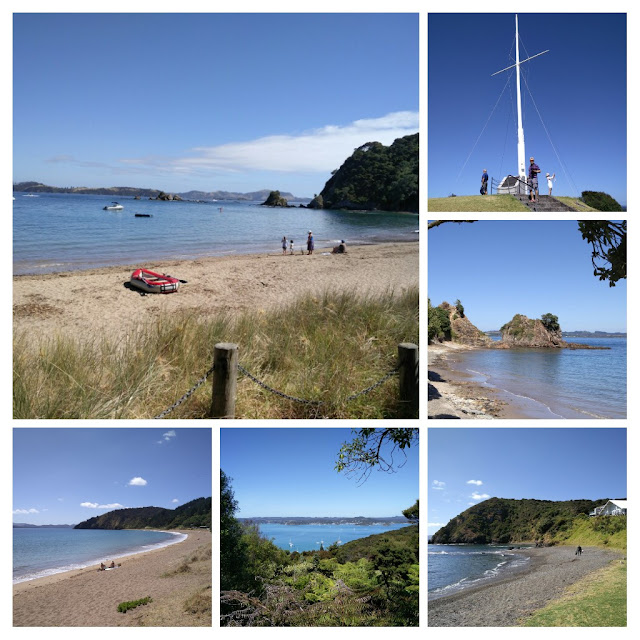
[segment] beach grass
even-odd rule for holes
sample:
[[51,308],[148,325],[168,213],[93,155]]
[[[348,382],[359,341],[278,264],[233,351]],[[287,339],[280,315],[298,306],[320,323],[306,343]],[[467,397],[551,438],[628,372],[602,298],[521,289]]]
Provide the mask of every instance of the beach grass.
[[[14,418],[61,419],[151,418],[161,413],[192,387],[212,365],[214,345],[219,342],[238,343],[239,364],[270,387],[298,398],[324,403],[320,406],[291,401],[264,389],[243,375],[238,378],[236,418],[385,418],[406,417],[406,408],[399,402],[397,376],[369,393],[349,402],[347,397],[374,384],[397,365],[397,345],[402,342],[418,343],[418,287],[396,294],[392,290],[377,296],[360,296],[354,291],[328,292],[315,296],[309,295],[276,310],[232,315],[207,315],[196,310],[158,317],[133,333],[127,332],[115,339],[102,338],[92,342],[67,337],[41,338],[34,348],[34,336],[14,332]],[[172,418],[206,418],[211,404],[211,386],[208,382],[168,416]]]
[[555,541],[563,545],[588,546],[616,549],[626,551],[627,547],[627,516],[607,516],[591,517],[583,515],[574,518],[569,529],[560,531],[555,537]]
[[529,208],[513,196],[508,194],[502,195],[470,196],[461,196],[442,198],[429,198],[427,207],[429,212],[529,212]]
[[524,622],[524,626],[603,627],[627,626],[627,568],[625,562],[617,560],[604,568],[594,572],[570,586],[562,597],[534,613]]

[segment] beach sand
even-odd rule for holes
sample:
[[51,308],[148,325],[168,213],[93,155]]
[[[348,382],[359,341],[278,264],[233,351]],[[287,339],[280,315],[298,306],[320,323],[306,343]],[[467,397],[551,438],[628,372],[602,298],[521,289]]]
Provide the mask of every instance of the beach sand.
[[[211,589],[212,581],[211,548],[211,532],[198,530],[178,533],[189,533],[186,540],[170,546],[120,559],[121,567],[110,571],[97,571],[98,565],[16,584],[14,588],[13,609],[13,626],[86,626],[99,627],[122,626],[211,626]],[[154,601],[123,613],[116,611],[119,603],[148,597]],[[185,601],[193,597],[208,602],[208,611],[185,612]],[[189,568],[184,570],[184,560],[198,554],[200,559],[189,564]],[[182,571],[171,573],[182,566]]]
[[518,621],[562,595],[567,587],[587,575],[622,557],[622,552],[591,547],[584,548],[581,556],[575,556],[575,547],[561,546],[551,548],[531,549],[517,552],[525,554],[532,559],[527,569],[476,588],[470,588],[452,595],[428,601],[428,626],[517,626]]
[[194,311],[201,315],[265,309],[286,305],[304,294],[319,294],[327,290],[352,291],[356,294],[377,294],[391,289],[398,293],[418,285],[419,269],[419,242],[348,247],[348,253],[341,255],[324,255],[318,250],[311,256],[297,254],[284,256],[280,254],[244,255],[144,264],[145,268],[186,280],[177,293],[140,295],[137,291],[126,288],[132,272],[141,264],[44,275],[15,276],[13,280],[14,331],[25,335],[36,345],[42,336],[49,339],[58,335],[72,336],[81,340],[93,340],[102,337],[117,337],[161,315],[184,311]]

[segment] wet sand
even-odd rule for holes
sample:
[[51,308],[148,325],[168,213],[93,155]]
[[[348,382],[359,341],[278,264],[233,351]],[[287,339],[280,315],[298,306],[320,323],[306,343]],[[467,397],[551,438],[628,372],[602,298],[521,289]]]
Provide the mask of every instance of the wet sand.
[[[211,613],[205,616],[184,612],[184,603],[189,597],[206,590],[210,597],[212,580],[211,557],[191,564],[188,570],[173,574],[185,558],[202,551],[203,547],[211,545],[211,532],[204,531],[178,531],[189,535],[186,540],[166,547],[119,559],[120,568],[109,571],[98,571],[98,565],[16,584],[13,588],[13,626],[75,627],[136,626],[211,626]],[[124,613],[117,612],[118,603],[141,599],[148,596],[154,601]]]
[[328,290],[351,291],[355,294],[381,294],[390,290],[398,294],[419,284],[419,242],[348,247],[346,255],[332,255],[317,251],[311,256],[303,255],[261,254],[162,262],[158,264],[144,264],[145,268],[186,280],[177,293],[140,295],[137,291],[127,288],[131,272],[142,265],[129,265],[55,274],[15,276],[13,280],[13,307],[14,331],[24,335],[36,345],[42,335],[49,339],[59,335],[90,341],[104,337],[116,337],[160,316],[183,311],[196,312],[202,316],[265,309],[285,305],[306,294],[319,294]]
[[516,551],[531,557],[530,566],[526,569],[482,586],[461,591],[455,594],[428,601],[428,625],[445,627],[472,626],[517,626],[522,619],[561,596],[567,587],[587,575],[623,557],[622,552],[591,547],[584,548],[581,556],[575,556],[575,547],[561,546],[557,547]]

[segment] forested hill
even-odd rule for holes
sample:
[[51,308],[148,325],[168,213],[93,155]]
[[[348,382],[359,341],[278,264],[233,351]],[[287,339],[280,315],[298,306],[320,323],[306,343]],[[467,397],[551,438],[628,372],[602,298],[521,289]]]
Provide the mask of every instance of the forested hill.
[[148,507],[121,509],[109,512],[89,519],[76,525],[74,529],[141,529],[145,528],[164,529],[169,529],[199,527],[211,527],[211,497],[206,498],[202,497],[189,502],[172,510],[153,506]]
[[585,516],[596,507],[606,503],[607,499],[595,500],[550,501],[527,499],[517,500],[513,499],[491,498],[467,509],[457,516],[433,535],[431,542],[435,544],[468,543],[478,544],[520,542],[544,540],[548,541],[569,531],[573,526],[576,518]]
[[350,209],[417,212],[419,203],[419,133],[397,139],[388,147],[378,142],[369,142],[358,148],[329,179],[321,193],[322,207],[328,209]]

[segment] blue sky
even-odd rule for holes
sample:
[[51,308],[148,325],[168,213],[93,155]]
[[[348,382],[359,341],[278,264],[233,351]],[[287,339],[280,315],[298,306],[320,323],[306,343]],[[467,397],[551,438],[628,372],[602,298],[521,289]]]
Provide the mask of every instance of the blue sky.
[[518,313],[537,319],[547,312],[556,315],[563,330],[626,331],[626,280],[620,280],[613,288],[593,275],[590,245],[582,238],[577,221],[551,220],[523,221],[480,221],[470,224],[445,224],[428,231],[428,295],[433,306],[445,301],[453,303],[459,298],[470,321],[483,331],[498,329]]
[[[520,60],[546,50],[550,52],[523,64],[521,86],[526,163],[534,155],[543,175],[556,173],[554,193],[561,195],[579,195],[583,190],[606,191],[622,204],[626,204],[627,114],[626,18],[625,14],[524,14],[519,14]],[[482,131],[508,80],[511,69],[491,78],[493,73],[515,62],[515,13],[485,14],[430,14],[428,28],[428,187],[429,197],[479,194],[481,170],[487,168],[490,176],[498,179],[517,172],[517,136],[516,77],[514,73],[486,128]],[[529,89],[548,132],[547,136],[530,95]]]
[[418,14],[344,14],[17,14],[14,18],[14,182],[35,180],[56,186],[141,186],[173,191],[202,190],[250,191],[269,187],[307,197],[320,192],[331,173],[360,145],[375,140],[386,144],[418,130]]
[[[221,428],[221,469],[232,479],[231,483],[239,506],[238,517],[279,516],[344,516],[363,516],[367,517],[402,516],[402,511],[413,505],[418,496],[419,457],[417,444],[408,449],[406,463],[394,474],[374,472],[359,486],[356,478],[350,479],[333,469],[343,442],[352,440],[351,429],[306,427],[302,428]],[[397,455],[397,461],[404,460],[403,455]]]
[[50,428],[13,428],[14,453],[13,458],[13,521],[35,524],[76,524],[91,517],[124,507],[156,506],[172,509],[196,498],[211,496],[211,429],[101,428]]
[[433,533],[451,519],[471,506],[491,497],[522,499],[566,500],[579,499],[625,498],[627,490],[626,477],[626,429],[604,428],[484,428],[480,429],[430,428],[428,434],[428,533]]

